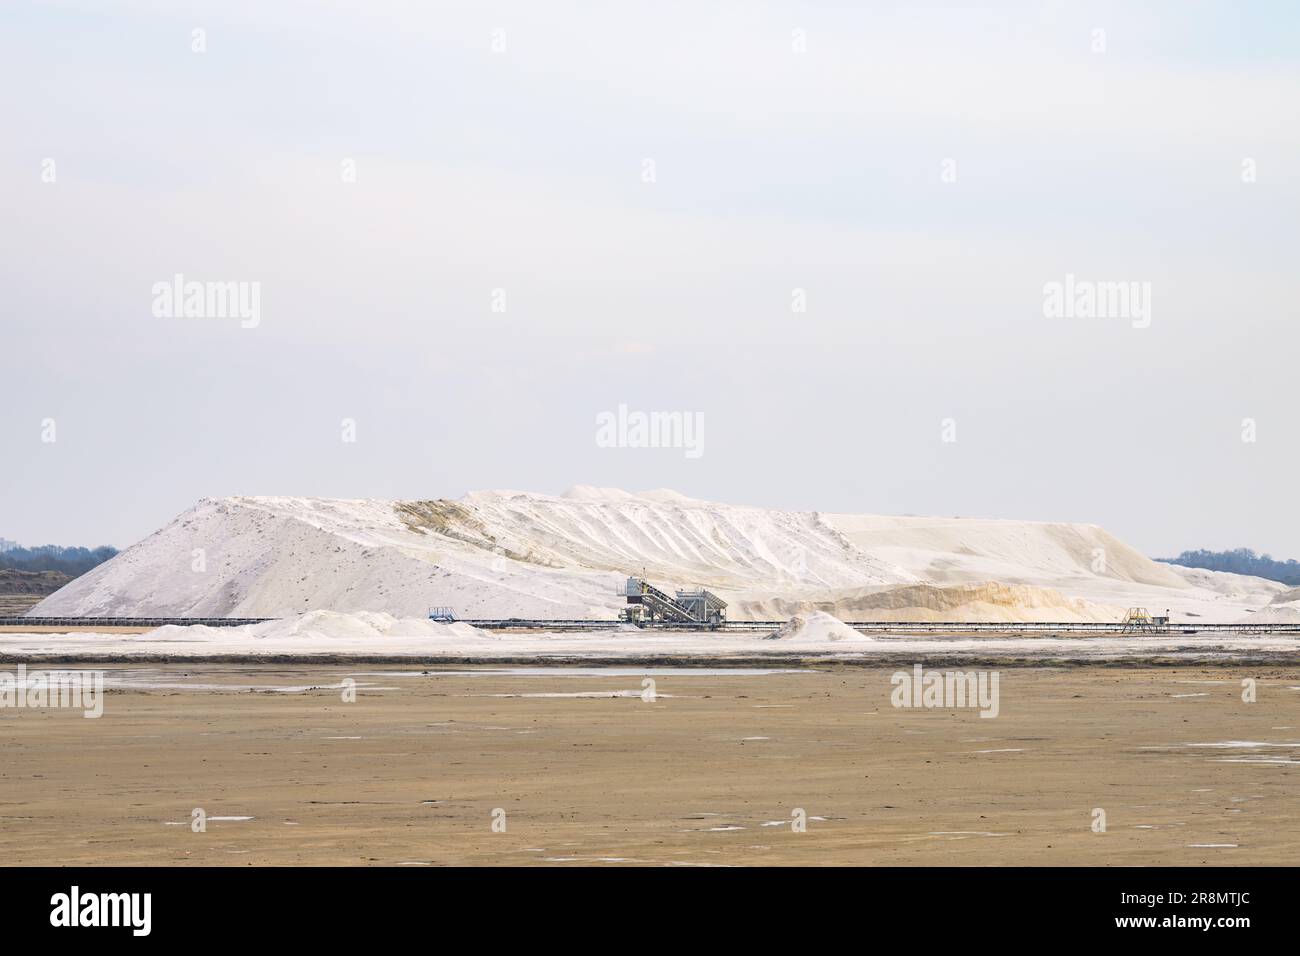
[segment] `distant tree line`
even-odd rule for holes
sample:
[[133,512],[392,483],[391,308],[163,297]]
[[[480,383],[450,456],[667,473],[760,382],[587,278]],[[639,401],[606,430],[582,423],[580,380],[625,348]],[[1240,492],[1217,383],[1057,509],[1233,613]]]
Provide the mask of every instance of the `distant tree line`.
[[1300,563],[1293,559],[1282,561],[1275,560],[1268,555],[1257,555],[1252,549],[1241,548],[1218,552],[1206,550],[1185,551],[1176,558],[1159,558],[1155,560],[1182,566],[1257,576],[1294,586],[1300,585]]
[[116,555],[118,550],[110,546],[102,546],[91,549],[80,547],[66,547],[54,545],[31,547],[14,547],[0,552],[0,569],[13,569],[27,571],[59,571],[73,577],[81,575]]

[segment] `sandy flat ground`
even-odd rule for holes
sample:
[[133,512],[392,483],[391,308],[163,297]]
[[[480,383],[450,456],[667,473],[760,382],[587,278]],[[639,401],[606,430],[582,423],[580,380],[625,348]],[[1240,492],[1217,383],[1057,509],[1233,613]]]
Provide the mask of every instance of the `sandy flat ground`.
[[[0,709],[5,760],[0,767],[0,853],[6,863],[510,865],[1017,864],[1293,864],[1300,849],[1300,667],[1010,668],[1000,671],[1000,716],[986,720],[973,710],[896,709],[890,705],[890,669],[827,665],[797,673],[630,667],[594,671],[536,668],[421,671],[407,668],[199,664],[108,668],[105,716],[93,721],[69,710]],[[1240,679],[1258,679],[1258,701],[1242,702]],[[337,686],[347,678],[357,681],[357,702],[345,703]],[[189,827],[194,807],[210,817],[204,834]],[[1092,833],[1094,807],[1106,811],[1107,833]],[[656,701],[641,699],[645,674],[655,680]],[[808,817],[806,833],[790,827],[796,809]],[[504,811],[505,832],[492,831],[495,810]]]

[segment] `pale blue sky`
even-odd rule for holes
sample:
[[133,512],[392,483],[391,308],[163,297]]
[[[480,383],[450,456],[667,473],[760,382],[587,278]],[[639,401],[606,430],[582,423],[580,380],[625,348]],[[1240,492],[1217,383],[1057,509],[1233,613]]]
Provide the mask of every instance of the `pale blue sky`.
[[[202,496],[239,493],[440,498],[487,486],[558,492],[575,483],[673,489],[702,498],[831,511],[976,515],[1099,522],[1149,553],[1242,545],[1300,558],[1300,514],[1292,507],[1300,444],[1294,368],[1300,337],[1294,273],[1300,215],[1300,11],[1289,3],[731,4],[157,2],[88,0],[0,6],[0,199],[4,329],[0,535],[28,542],[131,544]],[[1066,275],[1152,283],[1152,327],[1139,330],[1123,319],[1053,320],[1042,316],[1042,285]],[[194,279],[261,282],[262,324],[153,317],[150,287],[179,271]],[[596,447],[595,416],[618,406],[703,414],[706,453]],[[790,312],[791,289],[807,289],[808,312]],[[357,420],[357,443],[339,441],[343,417]],[[507,290],[508,312],[490,311],[491,289]],[[945,417],[957,420],[957,443],[939,441]],[[207,30],[207,52],[191,52],[192,29]],[[1242,419],[1256,419],[1258,441],[1241,442]],[[791,51],[792,29],[806,30],[807,53]],[[356,160],[357,182],[341,182],[342,159]],[[58,441],[41,442],[43,419],[56,420]],[[941,182],[943,160],[956,160],[957,182]],[[53,158],[58,181],[41,182],[42,160]],[[641,181],[643,159],[656,161],[657,182]],[[1240,179],[1245,158],[1256,161],[1257,182]],[[505,29],[506,52],[492,53],[493,30]],[[1106,52],[1092,53],[1093,29],[1105,30]]]

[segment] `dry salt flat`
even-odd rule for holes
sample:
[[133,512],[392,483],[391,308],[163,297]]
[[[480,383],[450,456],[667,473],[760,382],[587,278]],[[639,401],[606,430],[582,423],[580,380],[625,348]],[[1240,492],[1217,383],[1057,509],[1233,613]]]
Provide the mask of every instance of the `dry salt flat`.
[[[986,721],[974,710],[891,707],[891,667],[618,665],[605,667],[211,664],[188,660],[168,665],[107,665],[104,719],[87,720],[77,711],[16,708],[5,715],[7,746],[23,769],[6,780],[7,797],[23,811],[5,822],[6,860],[19,865],[56,858],[89,865],[329,864],[606,865],[1132,865],[1287,864],[1300,849],[1300,798],[1291,782],[1300,748],[1296,668],[1271,668],[1257,704],[1242,703],[1239,684],[1255,667],[1024,667],[1002,672],[1000,716]],[[212,823],[203,835],[188,827],[198,793]],[[1205,684],[1215,674],[1214,694],[1174,700],[1184,687]],[[496,807],[509,808],[509,831],[496,834],[488,824]],[[1107,834],[1092,831],[1094,807],[1106,809]],[[356,681],[356,703],[341,702],[340,687]],[[646,700],[642,675],[654,676],[656,695]]]

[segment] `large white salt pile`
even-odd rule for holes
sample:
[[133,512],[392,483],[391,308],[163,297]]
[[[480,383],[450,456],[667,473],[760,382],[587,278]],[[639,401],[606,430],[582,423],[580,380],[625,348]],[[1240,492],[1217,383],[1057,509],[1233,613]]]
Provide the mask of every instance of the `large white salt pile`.
[[[1118,621],[1129,606],[1169,609],[1176,620],[1232,621],[1288,589],[1279,582],[1155,563],[1094,525],[963,518],[919,518],[784,511],[695,500],[668,490],[635,494],[613,489],[578,488],[564,497],[509,491],[474,492],[458,500],[391,501],[272,497],[206,498],[155,533],[41,601],[29,616],[188,617],[280,618],[322,608],[343,612],[385,611],[404,619],[424,614],[430,606],[449,606],[466,619],[614,619],[627,600],[621,589],[629,573],[642,573],[663,590],[704,587],[728,601],[731,620],[779,620],[815,608],[847,620]],[[207,556],[208,574],[178,574],[200,547]]]
[[813,643],[848,640],[872,640],[828,613],[816,611],[795,615],[779,629],[769,636],[772,640],[788,640]]

